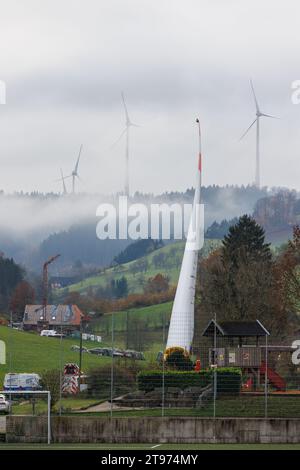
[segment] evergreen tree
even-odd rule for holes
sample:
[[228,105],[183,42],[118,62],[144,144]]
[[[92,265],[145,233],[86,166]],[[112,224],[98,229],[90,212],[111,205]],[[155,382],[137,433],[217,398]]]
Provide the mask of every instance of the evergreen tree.
[[265,233],[263,228],[257,224],[254,219],[247,215],[243,215],[239,220],[237,224],[230,227],[228,234],[224,237],[222,251],[222,256],[225,262],[229,262],[230,265],[237,267],[239,263],[240,258],[243,257],[243,262],[259,261],[260,262],[272,260],[271,259],[270,243],[265,243]]
[[0,258],[0,308],[7,311],[10,297],[17,284],[21,282],[24,274],[23,270],[20,266],[15,263],[13,259],[6,258],[2,255]]

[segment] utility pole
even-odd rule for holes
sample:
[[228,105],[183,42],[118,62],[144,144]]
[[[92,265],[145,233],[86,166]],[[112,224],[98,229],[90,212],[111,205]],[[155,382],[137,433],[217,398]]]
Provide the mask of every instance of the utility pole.
[[80,381],[81,377],[82,359],[82,319],[80,319],[80,340],[79,361],[79,391],[80,389]]

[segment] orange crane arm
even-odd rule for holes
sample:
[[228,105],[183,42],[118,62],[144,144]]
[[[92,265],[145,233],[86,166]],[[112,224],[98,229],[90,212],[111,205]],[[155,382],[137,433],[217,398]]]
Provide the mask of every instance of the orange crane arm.
[[55,261],[55,260],[61,256],[62,255],[58,254],[56,255],[51,257],[44,263],[43,268],[43,319],[45,322],[46,318],[46,309],[48,301],[48,265]]

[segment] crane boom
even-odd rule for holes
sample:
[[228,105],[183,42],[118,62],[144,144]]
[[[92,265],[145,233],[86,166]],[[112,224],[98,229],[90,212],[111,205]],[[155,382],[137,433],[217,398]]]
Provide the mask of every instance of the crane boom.
[[46,320],[46,310],[48,302],[48,266],[58,258],[62,255],[58,254],[56,255],[51,257],[44,263],[43,268],[43,322],[47,321]]

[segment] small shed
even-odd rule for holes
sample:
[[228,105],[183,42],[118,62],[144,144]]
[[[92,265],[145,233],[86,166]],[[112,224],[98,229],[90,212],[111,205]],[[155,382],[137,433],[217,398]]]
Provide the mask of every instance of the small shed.
[[209,351],[209,365],[215,364],[219,367],[229,367],[260,368],[262,360],[261,348],[259,342],[260,338],[265,338],[269,336],[269,332],[259,320],[253,321],[232,321],[218,322],[212,319],[201,335],[212,338],[212,346]]

